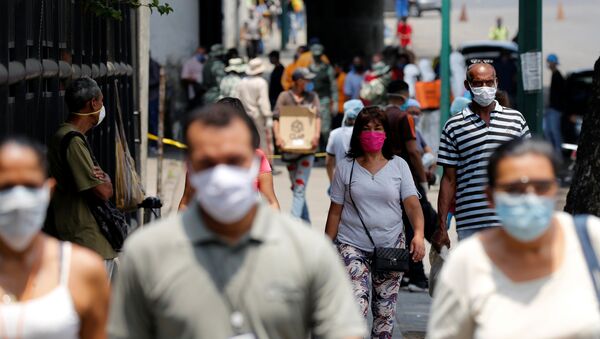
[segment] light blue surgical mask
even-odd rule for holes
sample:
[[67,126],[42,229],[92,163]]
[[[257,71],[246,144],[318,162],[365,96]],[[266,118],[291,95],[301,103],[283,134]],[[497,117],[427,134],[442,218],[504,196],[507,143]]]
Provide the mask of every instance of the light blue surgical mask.
[[408,110],[408,103],[406,102],[400,106],[399,107],[400,110],[403,111],[403,112]]
[[556,201],[554,197],[539,196],[533,193],[525,194],[512,194],[504,192],[494,192],[494,200],[496,213],[499,218],[502,225],[508,234],[520,241],[525,242],[533,241],[541,236],[550,227]]
[[305,91],[308,92],[312,92],[314,89],[314,84],[312,81],[305,84]]

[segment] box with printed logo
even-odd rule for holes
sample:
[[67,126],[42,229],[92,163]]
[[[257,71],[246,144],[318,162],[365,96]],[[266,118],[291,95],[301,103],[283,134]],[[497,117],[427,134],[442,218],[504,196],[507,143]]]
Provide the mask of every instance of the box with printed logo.
[[282,151],[292,153],[312,153],[314,150],[311,144],[312,141],[315,136],[316,112],[306,107],[300,106],[282,106],[280,110],[280,117],[279,121],[280,125],[280,133],[284,143]]

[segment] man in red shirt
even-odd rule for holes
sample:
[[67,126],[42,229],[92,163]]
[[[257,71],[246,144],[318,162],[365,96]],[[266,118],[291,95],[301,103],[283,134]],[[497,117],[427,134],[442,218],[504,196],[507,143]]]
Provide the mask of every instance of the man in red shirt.
[[400,45],[402,49],[406,49],[407,46],[411,44],[412,27],[407,23],[407,17],[402,17],[397,26],[397,35],[399,39]]

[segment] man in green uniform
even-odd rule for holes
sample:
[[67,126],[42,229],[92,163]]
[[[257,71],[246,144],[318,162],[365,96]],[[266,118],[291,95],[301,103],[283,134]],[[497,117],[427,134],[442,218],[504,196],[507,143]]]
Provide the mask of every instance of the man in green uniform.
[[218,100],[220,93],[220,83],[226,74],[224,61],[222,60],[225,54],[225,48],[220,44],[216,44],[211,47],[208,59],[203,69],[203,83],[206,89],[203,98],[203,104],[205,105],[216,102]]
[[103,94],[95,81],[88,77],[84,77],[72,81],[65,92],[65,100],[70,112],[66,122],[62,124],[50,141],[48,155],[50,175],[56,179],[57,183],[50,206],[49,217],[59,238],[92,249],[105,259],[109,276],[112,272],[114,267],[114,259],[118,256],[102,233],[88,206],[86,196],[92,196],[107,201],[113,194],[113,187],[110,177],[99,167],[94,165],[91,152],[84,139],[77,137],[71,138],[67,145],[62,144],[63,137],[72,130],[84,135],[102,122],[106,114],[103,103]]
[[313,56],[313,62],[309,67],[309,71],[316,75],[312,81],[314,89],[311,89],[317,93],[320,100],[321,114],[322,123],[321,128],[320,147],[323,151],[327,143],[331,128],[332,116],[338,112],[337,106],[338,98],[337,83],[334,69],[330,64],[323,62],[322,57],[325,48],[319,44],[313,44],[310,49]]

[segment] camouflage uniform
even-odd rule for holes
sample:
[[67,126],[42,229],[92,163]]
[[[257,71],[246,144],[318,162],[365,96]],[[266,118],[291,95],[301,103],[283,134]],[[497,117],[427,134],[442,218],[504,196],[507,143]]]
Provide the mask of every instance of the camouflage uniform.
[[317,93],[320,100],[321,114],[321,130],[320,143],[322,146],[326,146],[331,128],[332,118],[334,114],[337,114],[337,109],[335,106],[333,111],[330,110],[332,101],[336,107],[338,99],[337,82],[335,76],[335,72],[332,66],[325,63],[322,62],[310,64],[309,68],[310,72],[315,74],[315,78],[312,80],[314,85],[314,91]]
[[219,45],[212,45],[209,57],[203,69],[203,83],[206,88],[206,91],[203,97],[203,101],[204,105],[216,102],[219,98],[220,92],[220,84],[225,75],[225,65],[221,59],[224,54],[223,46]]

